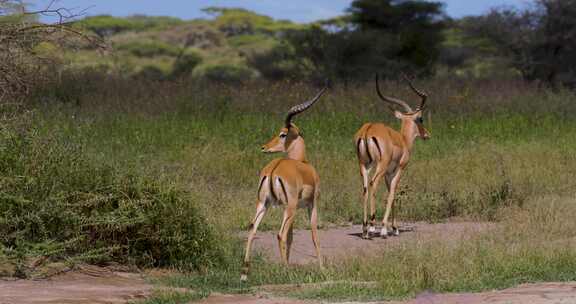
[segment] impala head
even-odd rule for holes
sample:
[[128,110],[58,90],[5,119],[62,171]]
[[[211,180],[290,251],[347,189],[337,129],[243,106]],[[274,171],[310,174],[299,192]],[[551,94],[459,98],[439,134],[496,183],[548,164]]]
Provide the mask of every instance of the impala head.
[[291,123],[290,127],[285,127],[281,128],[279,133],[272,138],[269,142],[262,146],[262,152],[268,153],[281,152],[286,152],[289,148],[297,139],[301,138],[301,134],[299,128],[295,125]]
[[289,111],[285,120],[284,126],[280,129],[279,133],[272,138],[269,142],[262,146],[262,152],[268,153],[281,152],[287,152],[296,144],[303,141],[301,131],[296,125],[292,123],[292,119],[297,115],[305,111],[313,105],[324,93],[328,89],[325,86],[314,98],[301,104],[292,107]]
[[421,99],[420,105],[414,111],[405,101],[383,95],[380,90],[378,80],[378,74],[376,74],[376,88],[378,95],[383,101],[387,102],[391,105],[396,105],[401,107],[403,111],[394,110],[391,106],[390,108],[394,113],[395,117],[401,120],[402,124],[402,129],[410,136],[414,138],[418,137],[426,140],[430,138],[428,130],[424,127],[423,112],[425,108],[428,95],[425,93],[415,88],[412,82],[405,76],[404,77],[410,87]]

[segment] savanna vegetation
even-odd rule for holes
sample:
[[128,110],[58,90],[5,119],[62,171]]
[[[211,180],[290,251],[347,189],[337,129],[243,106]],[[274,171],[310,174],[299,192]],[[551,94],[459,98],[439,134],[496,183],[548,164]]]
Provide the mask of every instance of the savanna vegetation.
[[[576,106],[565,64],[551,79],[546,72],[528,74],[519,64],[513,47],[496,43],[484,18],[504,18],[506,11],[496,10],[484,16],[453,20],[445,17],[439,4],[417,1],[355,1],[344,17],[308,25],[280,21],[241,9],[208,8],[209,19],[185,21],[172,18],[137,16],[126,18],[98,16],[59,26],[67,29],[55,31],[14,9],[15,1],[0,1],[0,28],[0,41],[12,41],[10,47],[0,43],[0,55],[21,60],[0,62],[4,77],[0,80],[0,176],[0,276],[36,277],[80,263],[106,264],[117,263],[144,268],[161,266],[182,272],[157,283],[192,289],[191,293],[163,292],[149,303],[182,303],[215,292],[251,292],[267,284],[321,283],[286,295],[305,298],[373,300],[408,297],[422,291],[473,291],[511,286],[523,282],[576,280],[575,206],[576,172]],[[258,148],[279,130],[287,109],[317,92],[316,81],[328,77],[334,80],[328,94],[296,122],[305,134],[309,159],[321,176],[320,220],[322,228],[361,222],[361,187],[352,136],[365,121],[382,121],[397,127],[397,122],[375,94],[371,78],[376,70],[387,75],[382,91],[411,101],[411,91],[393,75],[400,70],[422,76],[416,83],[431,95],[425,122],[433,137],[429,142],[418,142],[399,195],[399,217],[407,221],[444,222],[452,219],[496,222],[495,228],[454,244],[411,242],[386,253],[328,261],[323,270],[314,265],[285,267],[257,256],[248,283],[239,282],[243,244],[240,232],[246,229],[254,211],[258,171],[275,156],[261,155]],[[561,1],[537,1],[533,11],[517,11],[515,16],[550,16],[541,8]],[[277,230],[281,216],[281,210],[272,210],[259,229]],[[376,9],[399,18],[385,25],[362,11]],[[525,30],[538,35],[547,26],[533,21]],[[541,62],[540,52],[534,41],[534,50],[520,49]],[[308,226],[303,211],[295,222],[299,228]],[[36,35],[20,34],[22,29],[40,26]],[[556,56],[569,56],[571,49],[563,46]],[[416,24],[401,34],[396,30],[404,24]]]

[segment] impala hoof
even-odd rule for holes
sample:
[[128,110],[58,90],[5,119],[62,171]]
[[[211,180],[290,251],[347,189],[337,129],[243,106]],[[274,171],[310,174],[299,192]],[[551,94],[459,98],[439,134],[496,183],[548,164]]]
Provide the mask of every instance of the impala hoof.
[[395,236],[399,236],[400,234],[399,229],[397,228],[393,228],[392,235]]
[[388,232],[386,228],[382,228],[381,232],[380,233],[380,237],[385,238],[389,237],[388,236]]

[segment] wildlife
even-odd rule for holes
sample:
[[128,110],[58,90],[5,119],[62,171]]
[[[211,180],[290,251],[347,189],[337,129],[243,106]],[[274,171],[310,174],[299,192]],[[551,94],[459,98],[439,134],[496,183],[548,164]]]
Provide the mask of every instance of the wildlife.
[[289,263],[290,249],[292,242],[293,224],[297,208],[306,208],[310,219],[312,239],[319,264],[322,266],[322,260],[319,245],[317,227],[318,222],[317,203],[319,192],[319,177],[315,169],[307,160],[304,139],[300,130],[292,121],[294,117],[308,109],[320,99],[327,89],[325,86],[314,98],[291,108],[288,112],[283,126],[278,133],[269,142],[262,146],[261,150],[265,153],[286,153],[285,157],[272,160],[260,173],[255,215],[251,223],[247,242],[243,267],[240,281],[246,281],[250,265],[250,254],[252,243],[258,227],[268,208],[273,205],[283,207],[284,211],[280,229],[277,236],[281,259],[286,265]]
[[[376,232],[375,224],[376,220],[375,215],[375,197],[380,183],[383,178],[388,191],[380,236],[385,239],[388,235],[389,218],[392,214],[391,231],[393,235],[399,235],[394,208],[395,195],[402,175],[409,161],[414,142],[418,138],[426,140],[430,138],[430,134],[424,126],[423,112],[425,108],[428,95],[420,90],[416,89],[412,82],[405,76],[404,77],[412,91],[420,97],[420,104],[414,111],[405,101],[382,94],[378,80],[378,74],[375,78],[376,90],[379,98],[388,104],[395,117],[400,120],[400,130],[396,130],[382,123],[365,123],[356,133],[354,139],[355,147],[360,169],[360,173],[362,180],[363,220],[362,237],[367,240],[372,233]],[[370,226],[368,229],[368,200],[370,200]],[[395,110],[394,106],[398,106],[401,110]],[[374,173],[370,176],[372,169]]]

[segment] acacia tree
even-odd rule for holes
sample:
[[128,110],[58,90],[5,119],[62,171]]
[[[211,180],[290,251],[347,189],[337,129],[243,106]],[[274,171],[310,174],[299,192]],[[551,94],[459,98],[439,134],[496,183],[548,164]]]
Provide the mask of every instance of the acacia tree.
[[375,47],[390,53],[389,45],[393,45],[397,48],[392,51],[395,58],[389,59],[401,60],[421,69],[430,68],[438,59],[440,46],[443,40],[442,31],[445,27],[446,16],[443,11],[443,6],[442,2],[410,0],[354,0],[348,10],[350,16],[349,21],[361,31],[371,31],[376,35],[386,35],[390,37]]
[[509,57],[511,66],[518,70],[525,80],[539,80],[550,84],[561,83],[572,85],[576,84],[576,30],[576,0],[536,0],[526,9],[504,8],[494,9],[485,15],[468,19],[464,24],[464,29],[469,36],[486,38],[493,42],[499,53]]
[[[54,0],[45,8],[37,11],[29,11],[21,1],[15,0],[0,0],[0,102],[8,98],[14,99],[27,95],[32,86],[50,77],[46,72],[46,68],[55,63],[54,59],[41,53],[37,50],[42,44],[63,45],[78,42],[74,40],[80,39],[99,46],[105,46],[102,42],[73,28],[66,22],[78,16],[68,9],[54,7]],[[38,16],[48,16],[57,17],[57,22],[53,24],[45,24],[38,21]]]
[[345,16],[330,20],[326,20],[305,29],[288,31],[284,36],[291,47],[291,52],[276,52],[285,63],[291,55],[290,61],[295,61],[300,68],[291,70],[301,72],[306,76],[319,79],[328,77],[341,80],[345,82],[370,78],[378,71],[391,78],[397,77],[400,71],[417,70],[430,73],[439,56],[439,48],[443,39],[442,32],[446,18],[441,3],[415,0],[354,0]]

